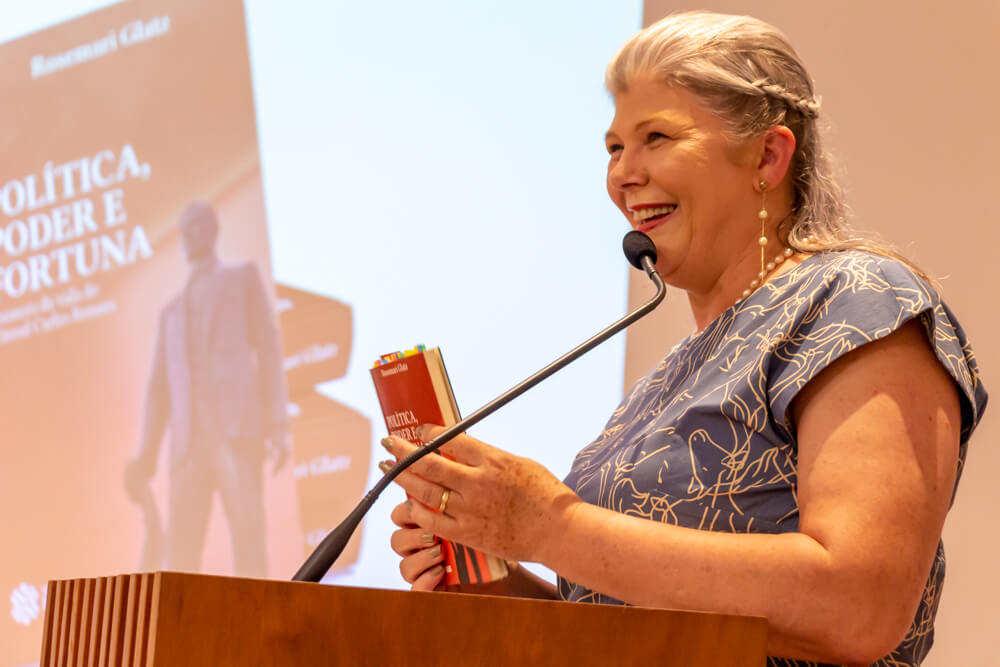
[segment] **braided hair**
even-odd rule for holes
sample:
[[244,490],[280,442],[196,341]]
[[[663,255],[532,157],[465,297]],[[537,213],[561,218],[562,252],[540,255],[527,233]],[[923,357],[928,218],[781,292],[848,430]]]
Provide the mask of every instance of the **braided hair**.
[[797,142],[791,168],[794,195],[791,216],[780,225],[778,232],[785,244],[798,252],[859,249],[899,259],[929,281],[929,276],[891,246],[876,239],[858,235],[850,226],[848,208],[829,153],[822,147],[821,105],[808,72],[786,37],[776,28],[756,18],[699,11],[673,13],[634,35],[613,58],[606,71],[606,87],[613,95],[626,90],[631,79],[649,75],[660,81],[686,89],[723,120],[730,141],[744,142],[777,125],[789,127]]

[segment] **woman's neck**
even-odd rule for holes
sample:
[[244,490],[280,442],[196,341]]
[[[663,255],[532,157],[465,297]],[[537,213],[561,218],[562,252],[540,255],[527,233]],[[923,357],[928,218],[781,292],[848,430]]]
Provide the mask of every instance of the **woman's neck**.
[[777,276],[790,270],[803,261],[808,255],[801,253],[793,253],[786,257],[783,246],[765,255],[765,263],[772,262],[781,254],[782,259],[768,272],[765,265],[765,277],[762,283],[758,279],[756,285],[751,284],[760,272],[760,252],[746,254],[727,266],[711,289],[703,292],[687,290],[690,308],[696,324],[696,331],[701,332],[723,313],[744,298],[744,290],[752,293]]

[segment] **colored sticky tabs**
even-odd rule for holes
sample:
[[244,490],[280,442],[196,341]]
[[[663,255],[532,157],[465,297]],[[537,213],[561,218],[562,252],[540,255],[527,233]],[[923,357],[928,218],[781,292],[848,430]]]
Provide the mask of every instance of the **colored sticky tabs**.
[[419,344],[408,350],[397,351],[381,355],[379,359],[374,362],[373,368],[390,363],[397,360],[416,355],[421,354],[427,350],[426,346],[422,344]]

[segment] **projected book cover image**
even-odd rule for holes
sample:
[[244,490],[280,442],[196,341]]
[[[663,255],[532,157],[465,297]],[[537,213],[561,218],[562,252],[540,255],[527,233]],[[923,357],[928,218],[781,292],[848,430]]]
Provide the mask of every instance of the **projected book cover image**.
[[[419,436],[418,427],[425,424],[449,426],[460,420],[459,411],[440,350],[436,348],[427,349],[421,345],[409,350],[383,355],[370,371],[388,432],[418,445],[425,444]],[[506,562],[502,559],[460,544],[442,540],[445,569],[444,586],[465,583],[483,583],[503,578],[508,574]]]
[[[284,575],[299,564],[303,549],[295,482],[287,452],[286,386],[277,320],[243,4],[241,0],[132,0],[80,16],[0,45],[0,153],[0,399],[6,455],[0,470],[0,507],[6,548],[0,567],[0,595],[12,599],[11,613],[0,615],[0,665],[22,664],[38,658],[47,581],[163,568],[251,576]],[[237,482],[220,489],[228,465],[239,470]],[[287,456],[266,457],[283,439]]]

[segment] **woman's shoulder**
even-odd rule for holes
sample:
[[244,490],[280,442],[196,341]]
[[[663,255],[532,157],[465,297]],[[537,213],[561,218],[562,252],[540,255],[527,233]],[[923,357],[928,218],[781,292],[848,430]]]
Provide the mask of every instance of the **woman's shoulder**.
[[825,251],[812,255],[790,270],[765,284],[763,298],[756,303],[785,326],[797,326],[838,323],[859,326],[878,338],[897,328],[907,320],[927,312],[944,308],[936,288],[913,267],[899,259],[861,250]]
[[861,295],[865,294],[894,296],[904,302],[921,309],[940,302],[940,298],[934,286],[913,267],[900,259],[863,250],[841,250],[818,253],[809,257],[788,273],[790,279],[787,285],[792,293],[823,292],[829,298]]
[[[859,250],[825,252],[813,255],[785,274],[787,280],[772,291],[771,307],[780,312],[776,351],[779,358],[790,361],[788,372],[796,374],[794,385],[798,387],[832,361],[860,346],[892,334],[914,319],[921,324],[928,343],[961,390],[964,398],[964,442],[985,407],[986,394],[981,382],[974,352],[964,330],[955,315],[942,300],[935,287],[913,267],[900,259]],[[808,364],[802,363],[803,358],[813,360]]]

